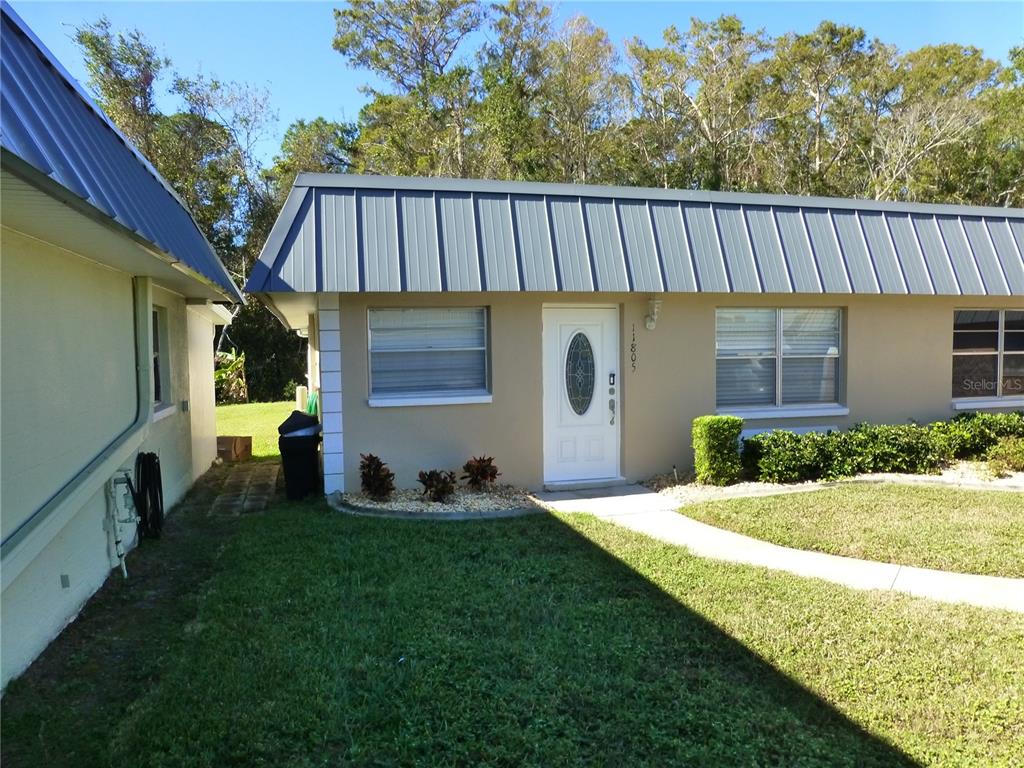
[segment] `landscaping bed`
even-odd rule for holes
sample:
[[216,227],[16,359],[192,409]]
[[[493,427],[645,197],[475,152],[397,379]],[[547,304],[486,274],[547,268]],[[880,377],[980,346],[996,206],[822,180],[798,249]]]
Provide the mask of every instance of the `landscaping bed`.
[[355,512],[385,516],[424,517],[506,516],[511,513],[541,511],[527,491],[510,486],[493,486],[487,490],[477,491],[466,488],[457,488],[447,500],[439,502],[430,500],[422,491],[411,489],[393,491],[387,500],[376,500],[363,493],[350,493],[340,494],[331,502]]
[[[1019,764],[1023,740],[1024,616],[879,593],[866,593],[763,569],[710,561],[584,515],[546,515],[492,522],[437,525],[341,516],[318,503],[282,503],[261,515],[237,520],[208,582],[129,613],[134,634],[124,661],[96,652],[116,636],[94,622],[85,636],[76,621],[52,647],[50,669],[15,682],[3,700],[3,766],[402,765],[764,765],[851,766]],[[151,591],[155,585],[128,581],[126,589]]]
[[[753,483],[727,488],[678,487],[661,490],[683,504],[681,514],[718,527],[784,546],[870,560],[960,572],[1024,578],[1024,493],[1017,491],[978,491],[920,483],[911,484],[843,482],[821,490],[813,484],[802,487],[817,489],[800,493],[789,492],[802,486],[775,486]],[[739,493],[749,494],[748,498],[724,498]]]

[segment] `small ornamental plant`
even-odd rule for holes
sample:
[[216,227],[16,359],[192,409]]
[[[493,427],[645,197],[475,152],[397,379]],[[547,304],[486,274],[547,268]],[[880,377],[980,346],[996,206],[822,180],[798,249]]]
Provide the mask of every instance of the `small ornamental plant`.
[[360,467],[361,489],[366,496],[377,501],[387,501],[394,491],[394,474],[380,458],[372,454],[361,454]]
[[468,487],[475,491],[484,491],[494,484],[500,473],[492,457],[481,456],[472,458],[464,464],[462,478]]
[[454,494],[457,482],[455,472],[451,471],[431,469],[418,472],[418,482],[424,486],[423,494],[427,496],[433,502],[443,502],[447,500]]

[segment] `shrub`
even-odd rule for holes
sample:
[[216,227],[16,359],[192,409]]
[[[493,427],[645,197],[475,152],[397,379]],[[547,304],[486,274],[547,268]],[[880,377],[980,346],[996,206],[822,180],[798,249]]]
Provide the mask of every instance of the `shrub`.
[[1004,437],[987,451],[988,468],[992,474],[998,477],[1007,475],[1013,472],[1024,472],[1024,438],[1018,437]]
[[932,425],[936,432],[943,435],[954,457],[960,459],[980,458],[985,456],[987,451],[998,443],[1001,438],[1010,437],[1024,438],[1024,412],[1007,413],[994,413],[976,412],[959,414],[953,420]]
[[858,435],[866,456],[862,471],[922,474],[934,473],[950,461],[949,443],[944,436],[928,427],[922,427],[914,424],[900,425],[871,425],[859,424],[850,431]]
[[464,464],[462,478],[472,490],[481,491],[493,485],[500,473],[494,463],[493,457],[480,456],[472,458]]
[[814,458],[822,448],[822,435],[817,435],[813,440],[808,438],[812,433],[802,435],[786,430],[775,430],[754,435],[744,441],[744,464],[753,479],[774,483],[793,483],[819,478],[818,469]]
[[360,454],[360,469],[361,487],[364,494],[373,500],[384,501],[390,497],[394,490],[394,474],[381,459],[372,454]]
[[713,485],[727,485],[735,482],[739,479],[742,466],[739,451],[739,443],[743,422],[741,418],[732,416],[705,416],[694,419],[692,433],[697,483]]
[[450,471],[431,469],[433,470],[419,471],[418,480],[424,487],[423,493],[433,502],[443,502],[450,498],[456,488],[456,477],[455,472]]
[[744,441],[743,464],[749,477],[763,482],[786,483],[836,479],[868,472],[895,472],[921,474],[935,472],[947,463],[951,457],[945,437],[929,428],[915,425],[871,425],[861,424],[846,432],[807,433],[799,434],[783,430],[761,433]]

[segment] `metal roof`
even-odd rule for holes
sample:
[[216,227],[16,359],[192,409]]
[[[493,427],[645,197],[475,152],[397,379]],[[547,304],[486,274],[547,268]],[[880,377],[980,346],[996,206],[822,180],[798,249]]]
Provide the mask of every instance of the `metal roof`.
[[300,174],[250,276],[245,290],[256,293],[299,292],[495,291],[788,293],[966,295],[1024,295],[1024,210],[754,194],[451,179]]
[[6,2],[2,4],[2,51],[0,57],[0,144],[4,150],[103,214],[163,252],[203,282],[216,284],[232,300],[242,300],[241,294],[178,195],[145,158],[126,139]]

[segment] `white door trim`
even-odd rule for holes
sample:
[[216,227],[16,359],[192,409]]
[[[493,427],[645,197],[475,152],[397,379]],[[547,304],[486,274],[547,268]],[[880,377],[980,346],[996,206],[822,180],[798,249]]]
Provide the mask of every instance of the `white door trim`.
[[[621,308],[618,304],[598,303],[543,303],[542,308],[542,464],[545,485],[564,484],[606,484],[621,480],[621,401]],[[553,321],[557,315],[550,310],[578,310],[582,316],[579,323],[590,325],[601,332],[601,350],[596,350],[597,369],[594,376],[593,408],[600,408],[601,422],[592,417],[590,423],[580,424],[580,431],[589,432],[587,447],[597,447],[604,459],[595,463],[592,471],[578,467],[580,476],[567,476],[556,467],[556,443],[558,430],[571,437],[573,427],[565,422],[567,403],[563,386],[565,339],[552,337],[552,333],[561,333],[566,323]],[[608,375],[615,374],[615,386],[610,387]],[[592,310],[608,311],[602,318]],[[607,405],[609,400],[614,400],[614,412]],[[570,421],[576,417],[572,414],[567,414]],[[592,412],[589,408],[583,416],[587,416]],[[558,364],[557,372],[552,366]]]

